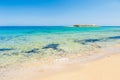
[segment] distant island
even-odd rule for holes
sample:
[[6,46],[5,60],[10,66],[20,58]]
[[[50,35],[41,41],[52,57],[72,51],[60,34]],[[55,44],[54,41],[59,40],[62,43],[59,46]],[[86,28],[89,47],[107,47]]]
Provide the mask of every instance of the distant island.
[[73,27],[100,27],[98,25],[94,24],[77,24],[73,25]]

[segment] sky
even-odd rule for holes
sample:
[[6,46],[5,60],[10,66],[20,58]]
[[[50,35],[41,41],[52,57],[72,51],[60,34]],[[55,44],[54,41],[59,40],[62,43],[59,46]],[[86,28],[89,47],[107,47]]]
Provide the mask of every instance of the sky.
[[0,0],[0,26],[18,25],[19,26],[25,25],[30,26],[52,25],[65,25],[82,24],[89,24],[106,25],[120,25],[120,0]]

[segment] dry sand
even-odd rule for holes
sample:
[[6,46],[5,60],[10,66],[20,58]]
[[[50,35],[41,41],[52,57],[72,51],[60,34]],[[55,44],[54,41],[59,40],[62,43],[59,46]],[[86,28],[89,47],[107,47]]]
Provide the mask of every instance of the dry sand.
[[81,67],[78,65],[73,65],[69,66],[71,65],[68,66],[60,72],[56,74],[56,73],[51,76],[50,74],[50,76],[46,76],[46,77],[42,79],[38,78],[37,80],[120,80],[120,54],[118,55],[113,55],[109,57],[107,57],[101,60],[96,60],[98,61],[91,62]]
[[[118,54],[116,54],[108,55],[98,59],[94,58],[94,59],[88,62],[87,63],[83,61],[83,63],[79,62],[79,61],[76,63],[62,64],[50,64],[43,67],[39,64],[39,62],[30,63],[28,64],[23,64],[25,65],[21,67],[23,68],[16,68],[6,71],[6,69],[4,73],[0,73],[4,76],[0,76],[0,80],[120,80],[120,52],[116,50],[120,49],[120,46],[115,47],[119,49],[115,50],[111,50],[116,53]],[[107,52],[111,53],[110,52],[112,51],[108,51],[107,49]],[[106,51],[102,51],[104,52],[102,53],[106,53]],[[113,49],[112,47],[111,49]],[[103,56],[102,54],[101,56]]]

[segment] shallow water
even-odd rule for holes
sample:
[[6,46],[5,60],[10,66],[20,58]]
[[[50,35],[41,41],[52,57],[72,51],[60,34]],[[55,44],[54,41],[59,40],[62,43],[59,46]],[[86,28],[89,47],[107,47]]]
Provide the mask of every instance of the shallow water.
[[19,55],[28,56],[26,57],[31,56],[35,54],[40,54],[40,56],[47,55],[55,54],[59,54],[70,53],[68,54],[75,53],[84,53],[84,51],[88,51],[93,50],[96,48],[99,48],[115,44],[120,43],[120,27],[116,26],[104,26],[97,28],[77,28],[73,27],[57,26],[19,26],[3,26],[5,27],[0,27],[0,57],[10,57],[13,55]]

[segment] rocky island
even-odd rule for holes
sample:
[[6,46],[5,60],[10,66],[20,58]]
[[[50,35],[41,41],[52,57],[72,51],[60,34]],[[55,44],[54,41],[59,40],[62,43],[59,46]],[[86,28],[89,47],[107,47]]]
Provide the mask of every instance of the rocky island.
[[73,27],[100,27],[98,25],[94,24],[77,24],[73,25]]

